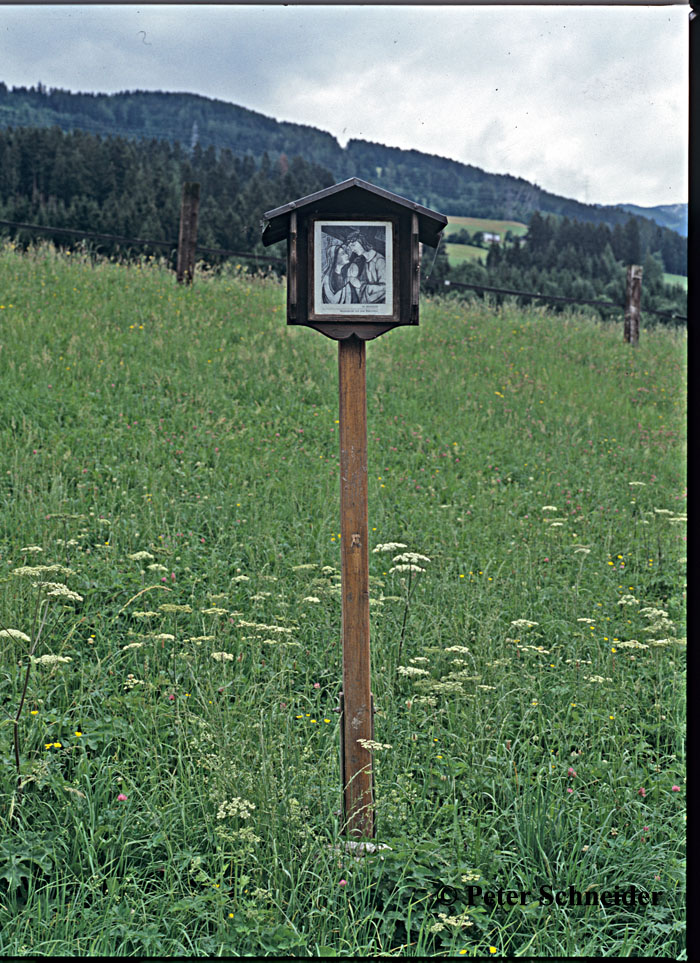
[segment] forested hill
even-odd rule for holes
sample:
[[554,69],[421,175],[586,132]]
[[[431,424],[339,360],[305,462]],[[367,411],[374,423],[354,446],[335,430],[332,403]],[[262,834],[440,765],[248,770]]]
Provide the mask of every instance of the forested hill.
[[[103,135],[117,135],[131,139],[154,138],[191,147],[227,149],[237,156],[249,155],[259,161],[265,152],[273,162],[282,155],[303,157],[307,162],[326,168],[336,181],[355,175],[450,215],[528,220],[535,210],[596,224],[624,225],[631,214],[619,208],[590,205],[555,195],[519,177],[489,173],[477,167],[415,150],[403,150],[354,138],[343,149],[333,135],[310,126],[281,122],[237,105],[192,94],[136,91],[113,94],[75,93],[43,86],[9,88],[0,81],[0,127],[59,127],[65,131],[81,130]],[[679,253],[685,243],[678,239]]]

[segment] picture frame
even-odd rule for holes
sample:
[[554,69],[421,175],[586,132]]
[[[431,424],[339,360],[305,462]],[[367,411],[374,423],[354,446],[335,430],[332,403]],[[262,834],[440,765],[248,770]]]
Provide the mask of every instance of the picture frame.
[[[353,177],[263,213],[262,242],[266,247],[287,239],[287,324],[309,327],[334,340],[341,341],[351,338],[371,340],[399,326],[418,326],[419,319],[421,247],[437,247],[448,220],[446,216],[359,178]],[[340,246],[346,249],[339,266],[333,256]],[[365,243],[351,251],[350,246],[355,237]]]
[[391,215],[376,217],[319,214],[310,218],[308,234],[308,317],[310,322],[397,322],[400,314],[399,263],[399,220]]

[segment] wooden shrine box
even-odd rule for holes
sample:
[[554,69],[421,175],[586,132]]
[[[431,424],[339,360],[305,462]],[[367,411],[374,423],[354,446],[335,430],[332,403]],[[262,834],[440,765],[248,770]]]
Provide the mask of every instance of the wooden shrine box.
[[287,238],[287,323],[311,327],[336,340],[343,340],[354,334],[366,341],[400,325],[417,325],[419,319],[420,243],[435,247],[448,220],[445,216],[358,178],[350,179],[267,212],[263,216],[263,245],[269,245]]

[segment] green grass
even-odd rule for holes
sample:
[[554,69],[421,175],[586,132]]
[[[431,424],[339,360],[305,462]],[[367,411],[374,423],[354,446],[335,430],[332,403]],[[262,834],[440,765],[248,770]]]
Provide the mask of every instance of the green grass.
[[450,265],[457,265],[469,261],[477,261],[485,263],[488,251],[482,248],[470,245],[451,243],[446,243],[446,249]]
[[[683,953],[685,753],[685,334],[659,327],[642,331],[638,348],[623,344],[621,328],[545,311],[424,300],[419,328],[394,330],[367,346],[371,546],[398,541],[431,559],[408,585],[387,552],[370,553],[375,739],[391,747],[375,754],[378,840],[392,848],[358,862],[336,853],[341,795],[336,707],[341,686],[337,346],[313,331],[285,326],[284,286],[235,272],[179,288],[163,266],[97,264],[42,248],[22,256],[6,246],[0,253],[0,625],[37,641],[33,657],[62,657],[32,664],[22,704],[30,642],[5,636],[0,654],[3,723],[0,729],[0,953],[7,955],[251,955],[678,956]],[[539,906],[540,886],[566,891],[630,887],[663,894],[657,907]],[[531,892],[524,906],[467,905],[472,886]],[[51,595],[41,581],[64,583],[82,599]],[[12,721],[17,723],[22,791],[17,790]],[[54,564],[64,569],[22,573],[23,568]]]
[[664,273],[664,284],[682,287],[686,292],[688,288],[688,280],[687,276],[667,273]]
[[517,221],[457,216],[449,216],[448,223],[445,229],[446,237],[465,227],[471,232],[479,231],[499,233],[503,238],[509,229],[515,236],[523,236],[527,234],[528,228],[526,224]]

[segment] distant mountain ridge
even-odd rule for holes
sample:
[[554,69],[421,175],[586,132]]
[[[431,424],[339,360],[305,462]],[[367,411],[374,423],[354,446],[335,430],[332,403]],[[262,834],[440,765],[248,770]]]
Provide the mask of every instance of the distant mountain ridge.
[[659,205],[651,207],[644,207],[632,204],[620,204],[616,206],[632,214],[651,219],[661,226],[669,228],[686,237],[688,233],[688,203],[678,203],[677,204]]
[[[0,81],[0,127],[59,127],[65,131],[82,130],[106,136],[119,136],[131,139],[156,139],[179,143],[185,148],[228,149],[238,156],[252,156],[258,163],[266,153],[270,161],[298,156],[329,171],[337,181],[355,175],[452,216],[471,216],[528,221],[535,211],[621,228],[634,216],[643,234],[671,229],[669,225],[660,226],[658,209],[649,210],[587,204],[552,193],[517,176],[489,173],[475,166],[419,151],[402,149],[352,138],[343,149],[333,135],[315,127],[276,120],[247,108],[195,94],[140,91],[126,91],[114,94],[78,93],[43,86],[10,88]],[[651,244],[652,249],[673,246],[681,241],[664,236]]]

